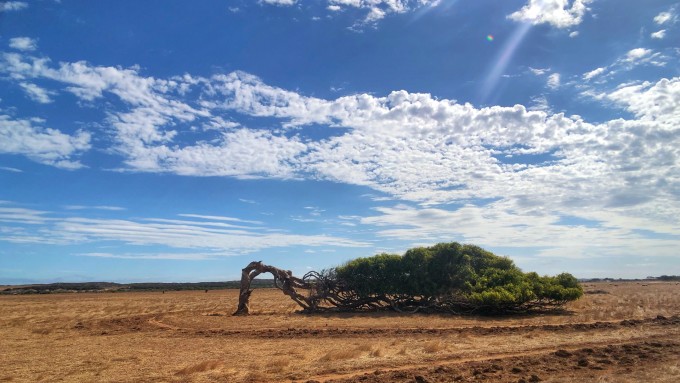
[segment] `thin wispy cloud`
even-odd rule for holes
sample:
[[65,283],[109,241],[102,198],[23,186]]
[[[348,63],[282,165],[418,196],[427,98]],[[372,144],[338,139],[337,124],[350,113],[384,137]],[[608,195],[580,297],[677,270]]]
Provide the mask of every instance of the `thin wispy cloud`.
[[0,166],[0,170],[16,173],[21,173],[24,172],[20,169],[10,167]]
[[651,38],[656,39],[661,39],[665,38],[666,34],[666,31],[667,30],[663,29],[656,32],[651,33],[650,36]]
[[67,205],[63,207],[68,210],[93,210],[116,211],[122,211],[127,210],[126,208],[115,206],[110,206],[102,205],[96,206],[74,205]]
[[0,2],[0,12],[4,12],[17,11],[22,10],[28,8],[28,4],[27,2],[17,1],[7,1],[3,2]]
[[[165,252],[160,255],[156,253],[145,256],[157,259],[203,259],[223,256],[249,253],[269,248],[296,246],[312,246],[366,247],[365,242],[327,235],[303,235],[272,232],[262,227],[244,227],[240,230],[235,230],[229,225],[225,225],[222,221],[253,223],[260,222],[243,220],[226,217],[185,214],[179,216],[201,218],[207,221],[187,221],[155,218],[135,219],[92,218],[80,217],[62,217],[54,212],[15,207],[11,206],[0,206],[0,223],[30,225],[23,230],[1,238],[0,241],[15,243],[56,244],[65,246],[91,242],[100,243],[112,242],[147,247],[162,246],[166,248],[187,250],[202,249],[200,258],[195,251],[189,253]],[[98,253],[87,253],[91,256],[122,258],[134,257],[129,254]],[[168,254],[175,254],[173,258]]]
[[653,18],[654,22],[659,25],[664,25],[668,24],[673,23],[677,20],[677,15],[672,11],[665,11],[658,14],[658,15]]

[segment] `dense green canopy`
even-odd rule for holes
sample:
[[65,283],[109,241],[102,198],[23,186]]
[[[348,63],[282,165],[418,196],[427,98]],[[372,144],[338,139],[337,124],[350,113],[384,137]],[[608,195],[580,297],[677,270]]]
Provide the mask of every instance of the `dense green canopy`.
[[369,257],[355,259],[332,270],[333,277],[344,291],[349,291],[359,301],[379,301],[388,302],[396,309],[418,309],[425,308],[458,312],[472,311],[485,312],[504,312],[557,307],[582,296],[583,290],[574,276],[565,272],[554,277],[540,276],[534,272],[524,273],[507,257],[498,256],[477,246],[452,242],[410,249],[403,256],[385,253]]

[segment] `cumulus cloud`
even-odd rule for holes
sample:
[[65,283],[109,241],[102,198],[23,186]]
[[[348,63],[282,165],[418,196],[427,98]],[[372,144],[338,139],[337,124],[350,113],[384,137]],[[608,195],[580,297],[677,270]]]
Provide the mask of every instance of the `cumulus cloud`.
[[[626,84],[599,97],[631,113],[634,118],[591,123],[579,117],[542,110],[530,110],[521,105],[506,107],[496,106],[481,108],[421,93],[394,91],[385,95],[357,94],[331,99],[312,97],[266,84],[262,79],[242,71],[208,77],[177,76],[166,80],[143,76],[137,68],[100,67],[83,62],[53,65],[47,60],[18,55],[5,57],[4,71],[18,83],[34,80],[51,81],[85,101],[115,97],[127,107],[108,111],[107,123],[113,128],[113,145],[128,170],[202,176],[259,177],[319,179],[369,187],[391,198],[418,204],[414,211],[382,211],[383,215],[428,214],[439,217],[438,205],[452,203],[468,206],[456,214],[468,214],[476,232],[448,229],[447,233],[460,232],[472,242],[488,222],[482,218],[498,209],[500,213],[493,217],[509,237],[530,233],[512,227],[524,219],[559,226],[560,216],[583,217],[601,223],[598,230],[574,229],[574,236],[614,238],[641,227],[664,233],[677,233],[679,209],[674,202],[680,189],[680,175],[675,164],[680,163],[679,103],[680,93],[678,78],[660,80],[655,83]],[[277,121],[275,129],[262,130],[226,124],[234,114]],[[645,60],[655,53],[642,48],[628,52],[623,59]],[[322,137],[306,135],[303,126],[322,126]],[[606,68],[598,68],[583,75],[586,80],[605,75]],[[387,218],[376,218],[364,224],[388,225]],[[382,235],[408,234],[386,227]],[[426,231],[417,226],[409,228],[416,237]],[[447,222],[464,224],[464,216],[457,221],[446,215]],[[493,201],[493,210],[479,201]],[[559,76],[552,81],[559,86]],[[86,226],[98,227],[96,221]]]
[[542,24],[549,24],[559,29],[572,27],[581,23],[584,15],[590,9],[586,7],[592,0],[530,0],[524,7],[508,16],[512,20],[524,22],[528,22],[535,25]]
[[33,51],[37,49],[37,41],[28,37],[18,37],[14,38],[11,38],[9,44],[10,47],[18,50],[25,51]]
[[23,155],[37,162],[44,164],[66,169],[77,169],[83,166],[79,161],[74,159],[81,153],[90,149],[90,133],[80,131],[73,135],[65,134],[57,130],[43,127],[34,120],[14,119],[6,115],[0,115],[0,153]]
[[305,151],[306,145],[295,138],[290,139],[284,136],[275,135],[267,131],[242,129],[223,134],[217,143],[199,143],[180,147],[163,145],[153,146],[145,146],[135,138],[126,138],[125,146],[129,151],[128,158],[125,162],[132,170],[148,172],[166,172],[184,175],[207,176],[229,176],[239,178],[251,178],[270,177],[283,179],[296,177],[295,158]]
[[[375,25],[376,22],[391,14],[400,14],[412,11],[424,7],[437,6],[441,0],[326,0],[326,8],[333,13],[345,11],[358,11],[362,12],[362,19],[356,22],[351,29],[359,30],[368,25]],[[291,6],[297,4],[298,0],[259,0],[263,3],[280,6]]]
[[680,78],[676,77],[671,79],[662,79],[655,83],[647,82],[636,84],[623,86],[606,95],[607,98],[620,104],[639,118],[646,121],[654,121],[657,123],[667,123],[671,124],[680,122],[680,91]]
[[[358,11],[362,12],[362,18],[353,25],[350,29],[359,30],[368,25],[373,25],[380,20],[391,14],[400,14],[413,11],[425,7],[430,7],[438,5],[441,0],[326,0],[326,9],[334,13],[346,11]],[[298,4],[298,0],[258,0],[262,4],[266,4],[278,6],[292,6]],[[312,18],[316,21],[320,18]]]

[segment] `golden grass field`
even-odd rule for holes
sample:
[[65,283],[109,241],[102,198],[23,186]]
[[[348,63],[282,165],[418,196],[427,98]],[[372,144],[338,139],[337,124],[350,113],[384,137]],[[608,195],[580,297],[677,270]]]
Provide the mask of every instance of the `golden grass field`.
[[676,283],[625,283],[586,283],[586,291],[604,290],[607,294],[589,294],[569,305],[564,313],[489,318],[485,317],[391,313],[333,313],[310,315],[296,313],[297,305],[276,289],[258,289],[251,296],[251,316],[231,316],[237,305],[237,290],[200,292],[100,293],[0,296],[0,382],[327,382],[538,382],[680,382],[680,285]]

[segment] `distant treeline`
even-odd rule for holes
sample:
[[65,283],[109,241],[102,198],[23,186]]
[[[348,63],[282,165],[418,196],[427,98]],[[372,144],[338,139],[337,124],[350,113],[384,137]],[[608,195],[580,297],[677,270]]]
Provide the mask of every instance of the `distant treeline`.
[[[59,283],[26,285],[4,288],[0,294],[42,294],[57,293],[80,292],[108,292],[163,291],[204,290],[240,289],[240,281],[227,281],[225,282],[172,283],[135,283],[123,284],[108,282]],[[274,283],[273,279],[255,279],[252,283],[252,288],[264,288],[273,287]]]
[[680,281],[680,276],[670,275],[662,275],[662,276],[654,278],[655,280],[664,281]]
[[[170,291],[205,290],[240,289],[240,281],[226,281],[224,282],[173,283],[135,283],[123,284],[108,282],[59,283],[24,285],[13,287],[12,286],[1,288],[0,294],[42,294],[57,293],[80,292],[117,292]],[[674,275],[663,275],[658,277],[648,277],[645,279],[597,278],[587,279],[581,279],[580,282],[604,282],[611,281],[624,282],[628,281],[632,282],[647,281],[675,281],[680,282],[680,276]],[[274,283],[273,279],[254,279],[251,285],[254,288],[266,288],[273,287]]]
[[581,279],[580,282],[611,282],[615,281],[620,282],[626,282],[626,281],[630,282],[653,281],[680,281],[680,276],[672,275],[664,275],[657,277],[649,276],[644,279],[630,279],[616,278],[618,279],[612,278],[597,278]]

